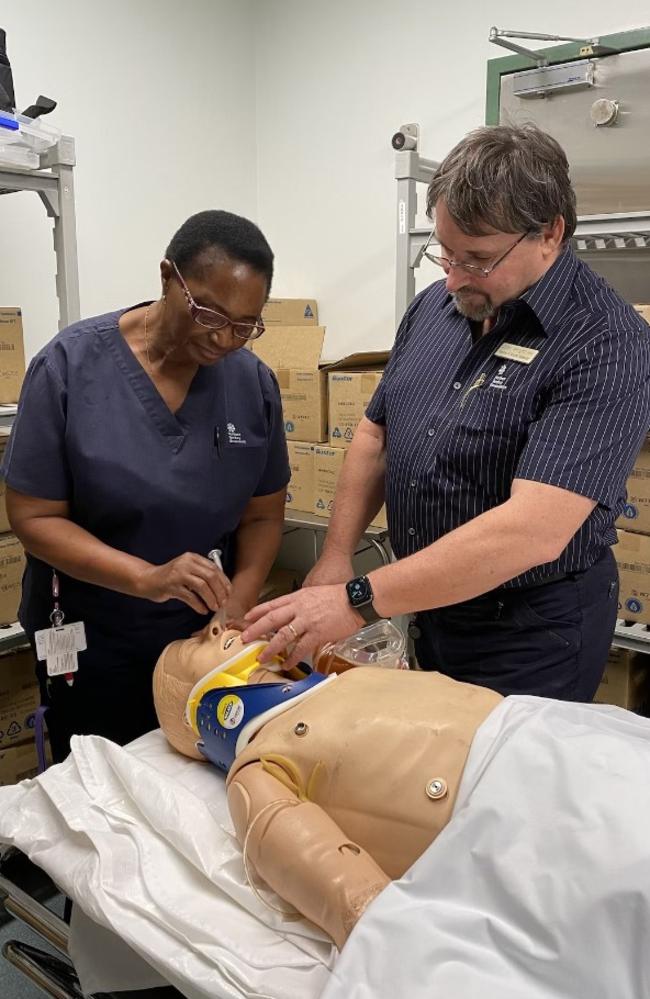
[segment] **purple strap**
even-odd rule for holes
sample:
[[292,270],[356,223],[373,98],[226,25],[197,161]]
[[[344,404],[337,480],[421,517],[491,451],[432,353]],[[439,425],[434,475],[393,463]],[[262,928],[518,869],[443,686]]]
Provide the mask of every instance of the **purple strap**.
[[35,731],[35,739],[38,762],[38,773],[41,774],[47,769],[48,765],[45,753],[45,715],[48,710],[48,706],[44,705],[40,705],[36,711],[34,727]]

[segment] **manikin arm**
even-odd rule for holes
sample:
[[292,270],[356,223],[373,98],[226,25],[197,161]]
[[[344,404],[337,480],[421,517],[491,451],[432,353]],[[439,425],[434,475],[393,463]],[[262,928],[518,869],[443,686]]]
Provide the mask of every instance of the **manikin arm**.
[[248,830],[247,857],[261,878],[284,899],[331,936],[340,950],[353,927],[369,903],[380,893],[390,880],[368,853],[348,840],[342,831],[321,807],[310,801],[301,801],[295,793],[256,762],[243,767],[228,786],[228,802],[238,838],[243,847]]

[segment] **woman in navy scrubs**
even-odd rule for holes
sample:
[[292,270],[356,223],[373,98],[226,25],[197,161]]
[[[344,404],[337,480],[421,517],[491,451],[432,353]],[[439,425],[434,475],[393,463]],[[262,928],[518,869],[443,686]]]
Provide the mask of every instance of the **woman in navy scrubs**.
[[[273,373],[244,345],[264,331],[260,317],[272,283],[273,254],[263,234],[249,220],[221,211],[205,211],[188,219],[174,236],[161,263],[162,298],[76,323],[60,332],[30,363],[3,466],[10,524],[28,552],[19,619],[33,644],[35,632],[49,627],[53,603],[53,568],[59,580],[59,603],[67,623],[84,622],[87,644],[71,683],[63,676],[47,677],[44,662],[37,667],[55,761],[66,757],[71,734],[99,734],[122,744],[157,726],[151,692],[151,676],[157,657],[168,641],[186,637],[206,624],[207,615],[222,607],[229,620],[240,619],[255,601],[279,547],[289,471],[279,392]],[[216,547],[224,552],[224,573],[206,555]]]

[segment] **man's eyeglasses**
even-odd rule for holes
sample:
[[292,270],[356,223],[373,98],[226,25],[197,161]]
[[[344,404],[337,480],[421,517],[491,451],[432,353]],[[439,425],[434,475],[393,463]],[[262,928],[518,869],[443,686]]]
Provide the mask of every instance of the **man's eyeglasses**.
[[235,337],[242,340],[249,340],[258,338],[264,333],[265,327],[260,317],[255,323],[234,322],[228,317],[215,310],[200,306],[195,302],[175,262],[172,261],[172,266],[182,288],[193,320],[199,325],[207,329],[218,331],[230,326]]
[[515,248],[530,232],[525,232],[493,263],[488,267],[453,260],[442,255],[437,255],[427,251],[431,242],[435,242],[435,231],[433,229],[422,252],[425,257],[437,265],[444,269],[446,273],[457,268],[471,275],[487,278],[494,270]]

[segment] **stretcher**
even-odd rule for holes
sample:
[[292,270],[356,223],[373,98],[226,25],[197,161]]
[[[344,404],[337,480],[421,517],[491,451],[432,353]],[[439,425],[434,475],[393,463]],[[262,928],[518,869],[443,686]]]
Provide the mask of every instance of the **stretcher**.
[[[391,883],[366,910],[340,955],[317,928],[300,919],[288,920],[263,902],[282,903],[261,886],[249,887],[226,808],[223,777],[208,765],[179,757],[156,731],[123,749],[96,737],[76,738],[70,759],[35,780],[0,790],[0,841],[20,848],[75,902],[66,948],[86,995],[170,986],[189,999],[385,999],[460,996],[475,999],[637,999],[650,993],[650,721],[617,708],[563,703],[534,697],[510,697],[493,712],[476,733],[451,822],[401,880]],[[78,992],[64,990],[50,995],[78,999]]]

